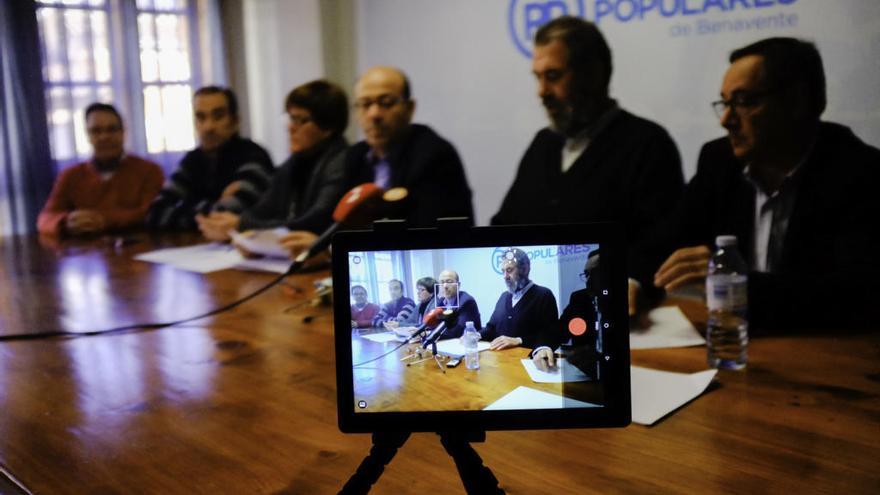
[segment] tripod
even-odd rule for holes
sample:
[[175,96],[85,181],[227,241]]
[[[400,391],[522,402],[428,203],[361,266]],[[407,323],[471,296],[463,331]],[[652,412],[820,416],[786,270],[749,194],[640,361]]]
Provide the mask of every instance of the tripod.
[[[467,494],[502,494],[506,493],[498,486],[498,480],[488,467],[484,466],[481,457],[471,446],[471,442],[485,442],[485,431],[468,433],[438,432],[444,449],[453,459]],[[372,434],[372,446],[369,453],[339,493],[343,495],[368,493],[372,487],[382,474],[386,465],[391,461],[399,449],[407,440],[411,434],[410,432],[377,432]]]

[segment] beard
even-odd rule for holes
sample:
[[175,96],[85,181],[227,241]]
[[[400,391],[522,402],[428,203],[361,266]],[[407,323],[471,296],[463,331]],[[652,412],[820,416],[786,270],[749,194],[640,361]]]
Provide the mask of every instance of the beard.
[[542,98],[542,103],[546,110],[550,123],[550,128],[554,131],[565,136],[570,137],[575,135],[590,124],[592,120],[591,113],[589,106],[585,102],[578,98],[571,102],[562,101],[549,95]]

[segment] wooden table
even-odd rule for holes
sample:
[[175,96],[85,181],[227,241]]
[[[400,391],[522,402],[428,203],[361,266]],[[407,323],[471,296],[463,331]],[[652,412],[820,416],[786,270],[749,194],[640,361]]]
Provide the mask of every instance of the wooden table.
[[[421,359],[413,356],[412,350],[420,348],[418,343],[405,344],[395,341],[381,343],[368,340],[361,331],[352,330],[352,349],[353,363],[366,363],[353,369],[355,404],[363,401],[365,405],[362,412],[384,412],[482,410],[521,386],[560,396],[560,408],[563,396],[592,405],[603,404],[602,388],[598,382],[590,381],[566,383],[533,383],[520,360],[528,357],[528,349],[512,348],[497,352],[485,351],[480,353],[480,370],[467,370],[463,356],[460,364],[453,368],[445,367],[447,357],[438,351],[441,368],[430,352],[426,351]],[[369,329],[368,335],[389,335],[378,329]]]
[[[305,305],[313,281],[327,273],[291,277],[287,283],[228,313],[180,327],[155,331],[82,338],[0,342],[0,467],[0,493],[76,494],[261,493],[306,494],[336,493],[370,448],[369,435],[342,435],[336,426],[332,325],[329,307]],[[510,494],[771,492],[878,493],[880,488],[880,339],[876,334],[850,336],[766,337],[751,342],[749,367],[743,372],[722,371],[708,392],[651,428],[634,425],[623,429],[490,432],[486,443],[475,446]],[[55,246],[29,238],[0,239],[0,333],[5,335],[62,329],[84,331],[155,319],[167,320],[194,314],[244,295],[270,280],[273,275],[230,271],[201,275],[131,260],[134,254],[191,238],[150,239],[144,236],[131,246],[106,239]],[[372,493],[463,493],[454,465],[433,434],[415,434],[394,459]],[[693,373],[705,368],[705,352],[701,347],[633,352],[633,364]]]

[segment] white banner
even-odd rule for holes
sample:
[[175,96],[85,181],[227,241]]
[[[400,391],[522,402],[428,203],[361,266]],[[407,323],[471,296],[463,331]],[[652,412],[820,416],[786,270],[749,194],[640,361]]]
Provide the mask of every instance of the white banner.
[[547,124],[531,71],[531,40],[537,28],[551,18],[568,13],[596,22],[609,41],[615,66],[610,90],[623,108],[660,123],[671,133],[681,151],[686,178],[693,174],[700,145],[724,133],[708,104],[717,98],[730,51],[754,41],[772,36],[791,36],[814,40],[823,55],[828,83],[828,108],[823,118],[850,126],[862,139],[876,146],[880,143],[880,63],[880,0],[605,0],[445,0],[362,0],[356,5],[358,71],[379,63],[401,67],[411,78],[417,103],[416,120],[430,125],[456,145],[463,158],[475,196],[478,222],[484,224],[494,214],[513,178],[520,158],[536,131]]

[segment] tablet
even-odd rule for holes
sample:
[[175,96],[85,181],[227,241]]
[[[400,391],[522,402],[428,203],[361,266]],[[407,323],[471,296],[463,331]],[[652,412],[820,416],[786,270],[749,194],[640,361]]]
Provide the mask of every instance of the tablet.
[[[614,224],[566,225],[420,229],[387,229],[340,232],[332,240],[335,348],[339,429],[345,432],[405,431],[435,431],[440,432],[521,429],[609,427],[628,425],[631,418],[627,300],[626,250],[621,226]],[[470,323],[480,340],[477,349],[461,335]]]

